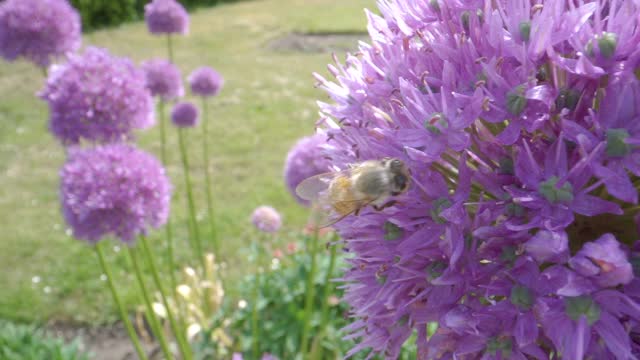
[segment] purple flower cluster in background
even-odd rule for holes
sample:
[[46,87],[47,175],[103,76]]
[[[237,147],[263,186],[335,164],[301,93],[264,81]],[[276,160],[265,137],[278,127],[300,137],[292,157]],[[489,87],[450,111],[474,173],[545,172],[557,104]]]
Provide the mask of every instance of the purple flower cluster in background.
[[273,207],[267,206],[260,206],[254,210],[251,216],[251,220],[254,226],[259,230],[263,232],[270,233],[277,232],[282,225],[282,220],[280,215]]
[[145,85],[145,74],[132,63],[129,59],[114,57],[105,50],[91,47],[82,54],[73,55],[66,64],[54,67],[40,96],[49,103],[50,117],[49,129],[65,145],[77,144],[82,140],[100,143],[126,140],[130,138],[134,129],[142,129],[152,126],[155,121],[153,114],[153,100]]
[[[639,238],[636,223],[640,161],[640,9],[638,1],[540,1],[518,0],[424,1],[379,1],[380,16],[368,12],[371,45],[361,44],[359,54],[347,56],[346,64],[329,65],[335,83],[315,75],[334,103],[320,103],[330,144],[324,153],[338,169],[369,159],[396,157],[407,163],[413,177],[411,191],[397,198],[398,204],[379,212],[369,208],[334,225],[353,256],[342,280],[346,282],[345,299],[352,307],[351,337],[362,340],[350,354],[368,349],[394,360],[406,340],[417,333],[418,359],[541,359],[558,358],[630,359],[640,357],[640,283],[631,266],[638,262],[638,247],[629,248]],[[436,332],[428,337],[427,324],[438,323]]]
[[159,34],[187,34],[189,29],[189,17],[187,12],[183,6],[178,2],[174,0],[154,0],[146,5],[145,6],[145,19],[150,33],[158,35]]
[[158,96],[164,101],[173,100],[184,96],[184,89],[182,81],[180,69],[169,61],[161,59],[154,59],[145,62],[142,64],[142,68],[146,76],[146,86],[153,96]]
[[159,227],[166,222],[169,213],[171,185],[163,167],[153,156],[126,144],[113,144],[89,149],[71,148],[69,158],[61,171],[61,189],[60,193],[64,217],[71,228],[76,238],[94,243],[111,234],[124,242],[132,243],[137,235],[146,234],[150,227]]
[[181,128],[194,127],[197,125],[199,118],[199,112],[197,107],[193,103],[189,102],[182,102],[175,105],[172,110],[171,114],[171,118],[174,125]]
[[9,61],[22,57],[42,67],[47,67],[54,58],[70,54],[79,48],[81,41],[81,20],[77,11],[71,6],[67,0],[7,0],[0,4],[0,56]]
[[304,180],[310,177],[330,171],[330,161],[322,155],[322,146],[326,144],[327,138],[325,134],[318,133],[312,136],[304,137],[299,140],[290,150],[285,161],[284,174],[285,183],[289,191],[299,203],[305,206],[310,206],[309,202],[299,197],[296,193],[296,187]]
[[206,66],[198,68],[191,73],[188,79],[192,93],[196,95],[208,97],[209,96],[214,96],[218,94],[224,84],[224,80],[218,72],[211,68]]

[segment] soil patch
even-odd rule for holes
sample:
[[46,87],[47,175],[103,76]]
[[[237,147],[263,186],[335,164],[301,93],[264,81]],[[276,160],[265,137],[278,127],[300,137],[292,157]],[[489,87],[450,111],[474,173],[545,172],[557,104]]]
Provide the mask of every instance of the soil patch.
[[[133,346],[130,341],[124,326],[120,323],[109,326],[88,326],[63,323],[57,323],[47,326],[47,331],[50,335],[61,338],[68,342],[70,342],[77,339],[82,345],[82,350],[92,354],[91,359],[100,360],[134,360],[138,359]],[[143,346],[149,355],[156,352],[156,345],[143,342]]]
[[267,48],[273,51],[280,52],[296,52],[311,53],[334,52],[344,52],[357,50],[359,41],[368,39],[368,35],[366,32],[324,33],[297,33],[293,32],[272,40],[267,44]]

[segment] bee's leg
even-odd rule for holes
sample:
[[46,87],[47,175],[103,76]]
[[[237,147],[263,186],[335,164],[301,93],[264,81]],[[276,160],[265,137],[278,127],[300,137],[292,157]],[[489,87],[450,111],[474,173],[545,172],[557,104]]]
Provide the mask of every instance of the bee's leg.
[[359,215],[360,208],[358,208],[354,211],[354,215],[357,216]]
[[377,205],[373,205],[373,208],[377,211],[381,211],[388,207],[390,207],[396,204],[398,202],[395,200],[391,200],[384,204],[379,206]]

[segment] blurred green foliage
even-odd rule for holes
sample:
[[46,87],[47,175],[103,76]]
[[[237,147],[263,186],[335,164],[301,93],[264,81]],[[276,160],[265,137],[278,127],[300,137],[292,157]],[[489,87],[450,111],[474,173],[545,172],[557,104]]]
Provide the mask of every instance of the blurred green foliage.
[[67,345],[63,340],[47,336],[42,330],[30,325],[19,325],[4,321],[0,321],[0,359],[7,360],[41,359],[54,360],[88,360],[89,356],[85,353],[81,352],[77,341]]
[[[296,251],[280,250],[281,255],[276,261],[258,246],[250,246],[248,256],[254,258],[271,259],[259,262],[270,269],[262,272],[257,281],[259,299],[257,304],[259,315],[259,354],[271,354],[280,359],[300,359],[299,347],[304,317],[305,283],[310,270],[311,261],[308,249],[310,237],[305,237],[304,241],[293,244]],[[311,318],[311,359],[341,359],[357,344],[352,340],[344,340],[345,333],[342,329],[353,321],[349,317],[349,309],[346,303],[339,301],[343,294],[338,282],[331,281],[327,287],[325,283],[330,266],[330,256],[328,251],[318,253],[316,273],[313,280],[314,296]],[[233,352],[241,352],[246,360],[258,360],[251,357],[253,339],[251,322],[253,290],[256,285],[256,274],[249,274],[236,285],[239,299],[227,300],[218,315],[212,321],[211,329],[226,327],[229,336],[234,341]],[[202,333],[194,345],[198,359],[211,360],[230,357],[228,353],[221,353],[217,343],[212,339],[210,330]],[[330,279],[336,278],[347,265],[345,254],[339,250]],[[404,347],[398,360],[410,360],[416,358],[415,337]],[[328,301],[327,323],[323,327],[322,314],[323,303]],[[368,351],[364,350],[350,359],[361,360],[367,358]],[[324,245],[331,237],[325,237],[322,241]]]
[[[83,30],[88,31],[106,27],[113,26],[126,22],[142,19],[144,16],[144,6],[151,0],[70,0],[74,7],[80,12],[82,19]],[[226,2],[234,2],[240,0],[180,0],[179,2],[189,9],[202,6],[211,6]]]

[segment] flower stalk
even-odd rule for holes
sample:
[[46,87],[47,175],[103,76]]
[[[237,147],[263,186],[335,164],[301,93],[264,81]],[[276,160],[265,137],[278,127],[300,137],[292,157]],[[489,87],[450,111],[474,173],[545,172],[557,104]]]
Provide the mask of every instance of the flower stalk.
[[184,133],[185,129],[179,127],[178,131],[179,139],[179,144],[186,188],[187,196],[187,208],[189,215],[189,227],[191,231],[192,247],[196,256],[201,263],[203,269],[205,268],[205,264],[203,251],[200,236],[199,227],[197,219],[195,204],[193,194],[189,168],[189,161],[188,154],[185,142],[185,135]]
[[132,325],[125,308],[114,284],[114,278],[108,262],[106,262],[101,242],[100,242],[95,245],[95,250],[98,256],[101,268],[106,275],[109,286],[113,299],[116,304],[122,320],[123,321],[128,335],[133,344],[139,359],[143,360],[147,360],[148,358],[141,345],[138,335]]
[[[170,216],[167,220],[165,227],[165,232],[167,247],[167,261],[168,265],[172,291],[175,297],[176,293],[175,291],[177,284],[175,274],[175,264],[173,242],[172,222]],[[158,106],[159,107],[160,129],[161,157],[163,165],[166,169],[168,164],[166,130],[166,125],[165,102],[161,99]]]
[[141,242],[144,254],[146,258],[147,262],[150,267],[153,280],[158,290],[159,290],[163,305],[165,308],[170,325],[179,347],[184,360],[192,359],[193,356],[185,337],[186,333],[184,327],[180,327],[173,316],[173,312],[167,300],[166,294],[159,276],[155,262],[147,240],[145,236],[141,236]]
[[165,358],[170,360],[175,358],[172,354],[161,325],[156,315],[151,302],[150,294],[145,283],[141,269],[138,260],[137,250],[133,248],[128,248],[128,254],[133,265],[136,278],[143,297],[147,316],[153,332],[159,342]]
[[210,154],[209,143],[209,133],[208,128],[209,124],[208,113],[208,103],[206,97],[201,96],[202,104],[203,140],[202,145],[204,162],[205,178],[205,185],[207,205],[207,209],[209,218],[210,234],[214,249],[214,253],[218,256],[220,256],[220,252],[215,221],[215,215],[213,205],[212,187],[210,163],[209,152]]
[[[330,263],[325,278],[322,293],[321,320],[319,333],[314,342],[320,345],[326,332],[327,324],[329,320],[329,297],[332,287],[331,281],[337,255],[337,246],[330,246]],[[313,359],[323,359],[323,347],[319,346],[313,354]]]
[[310,245],[308,241],[309,253],[311,258],[310,263],[310,268],[307,279],[305,289],[305,301],[303,321],[303,328],[300,346],[300,352],[304,359],[307,354],[309,332],[311,327],[311,317],[314,294],[314,282],[316,270],[316,260],[318,249],[318,245],[319,229],[314,225],[313,233],[310,240]]

